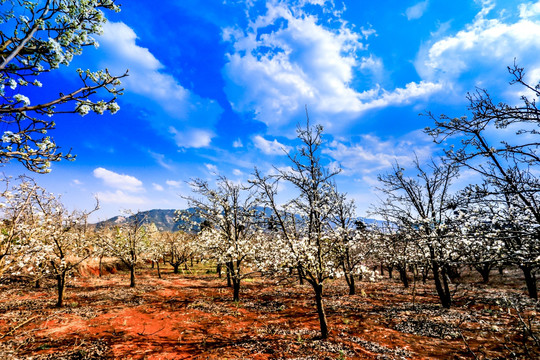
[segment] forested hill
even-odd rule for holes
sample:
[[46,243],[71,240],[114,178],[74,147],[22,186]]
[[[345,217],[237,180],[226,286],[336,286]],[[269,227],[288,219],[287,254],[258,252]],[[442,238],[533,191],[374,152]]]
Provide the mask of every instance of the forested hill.
[[[152,210],[139,212],[137,215],[125,216],[116,216],[107,220],[96,223],[95,225],[98,229],[100,228],[117,225],[132,221],[134,220],[136,216],[142,219],[144,224],[154,223],[160,231],[177,231],[184,225],[182,221],[178,222],[175,221],[176,217],[174,213],[178,210],[170,209],[154,209]],[[378,220],[361,217],[357,218],[362,221],[367,225],[376,224],[380,225],[382,223]],[[190,213],[194,211],[191,207],[190,209],[182,210],[180,211]]]
[[[132,221],[137,217],[143,219],[143,223],[146,224],[154,223],[159,231],[177,231],[184,222],[176,222],[176,216],[175,214],[177,210],[171,209],[154,209],[147,211],[143,211],[130,216],[117,216],[101,222],[96,223],[96,227],[99,228],[117,225]],[[191,209],[181,211],[191,212]]]

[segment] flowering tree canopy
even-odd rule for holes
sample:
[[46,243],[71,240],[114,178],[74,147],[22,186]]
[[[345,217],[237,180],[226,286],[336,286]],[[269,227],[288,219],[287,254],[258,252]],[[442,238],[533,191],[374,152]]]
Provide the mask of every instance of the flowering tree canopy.
[[198,242],[202,253],[215,260],[219,264],[225,264],[233,286],[233,297],[235,301],[239,300],[240,281],[246,276],[244,269],[244,264],[253,264],[256,257],[256,253],[260,251],[259,242],[261,238],[256,217],[257,211],[256,207],[257,203],[253,193],[246,189],[241,184],[236,184],[224,177],[218,177],[217,188],[212,188],[207,182],[200,179],[193,180],[190,184],[196,194],[200,194],[202,198],[188,198],[190,205],[196,208],[196,213],[199,218],[204,219],[204,223],[198,236]]
[[458,175],[458,167],[450,163],[437,163],[433,160],[427,170],[421,167],[416,158],[415,165],[416,177],[409,177],[405,175],[405,169],[396,164],[390,173],[378,177],[382,185],[380,189],[387,196],[376,212],[397,226],[404,236],[413,239],[420,252],[426,255],[422,257],[428,260],[433,272],[436,289],[443,306],[449,308],[451,304],[451,294],[448,282],[448,276],[452,262],[456,260],[459,255],[455,243],[456,236],[452,225],[454,211],[456,207],[455,202],[450,193],[451,181]]
[[[521,84],[526,95],[521,95],[521,102],[516,105],[495,102],[486,90],[480,90],[468,95],[469,109],[472,113],[471,117],[464,116],[454,118],[444,115],[436,117],[428,113],[435,121],[435,127],[425,129],[439,144],[450,137],[460,138],[461,142],[460,147],[447,149],[446,155],[450,161],[475,171],[482,176],[484,183],[480,186],[470,186],[468,197],[473,196],[482,200],[484,205],[493,208],[493,221],[499,224],[498,233],[503,235],[506,248],[514,252],[507,255],[524,273],[529,294],[533,298],[537,298],[536,273],[540,267],[540,180],[538,176],[538,167],[540,163],[538,152],[540,146],[538,126],[540,126],[540,111],[537,106],[537,101],[540,96],[540,84],[530,85],[525,82],[525,70],[514,64],[509,70],[513,77],[511,84]],[[503,140],[495,143],[489,133],[494,133]]]
[[[340,268],[338,264],[340,260],[335,256],[340,244],[330,235],[331,225],[331,215],[334,210],[333,202],[335,191],[331,180],[340,170],[329,170],[323,166],[320,156],[323,128],[319,125],[311,127],[308,119],[306,128],[298,128],[297,133],[302,145],[296,154],[288,154],[292,167],[285,169],[276,169],[277,174],[264,176],[256,169],[253,184],[258,190],[263,204],[272,211],[272,227],[276,229],[273,236],[274,248],[277,252],[275,257],[281,262],[270,261],[267,265],[277,271],[294,268],[298,271],[301,278],[305,278],[314,289],[317,309],[321,330],[321,338],[326,338],[329,334],[322,298],[324,283],[329,277],[339,274]],[[276,198],[279,182],[285,182],[291,185],[299,192],[299,196],[289,201],[282,207],[278,204]]]
[[[120,11],[114,0],[50,0],[44,1],[0,0],[0,122],[4,124],[0,147],[0,163],[16,159],[32,172],[45,173],[50,171],[50,162],[65,159],[74,159],[73,154],[58,152],[58,147],[52,138],[46,134],[56,126],[51,118],[54,114],[65,113],[78,113],[83,116],[91,111],[100,114],[106,112],[115,113],[120,109],[115,99],[121,92],[119,79],[128,74],[113,76],[106,70],[93,71],[78,69],[77,73],[82,83],[79,88],[69,89],[42,102],[35,102],[27,96],[31,92],[36,93],[43,84],[38,80],[39,75],[57,69],[62,65],[69,65],[75,55],[81,54],[84,47],[98,45],[92,35],[101,33],[105,18],[102,10]],[[111,95],[108,100],[98,100],[93,98],[100,88]],[[43,89],[43,99],[54,90]]]

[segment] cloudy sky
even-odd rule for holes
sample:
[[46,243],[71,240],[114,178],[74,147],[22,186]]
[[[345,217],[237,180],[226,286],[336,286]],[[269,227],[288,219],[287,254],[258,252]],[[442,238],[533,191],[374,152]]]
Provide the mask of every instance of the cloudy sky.
[[[284,151],[292,151],[297,145],[295,127],[305,122],[305,107],[309,112],[311,122],[323,124],[326,133],[323,160],[328,164],[339,164],[344,170],[336,179],[339,188],[355,199],[361,217],[376,198],[373,188],[378,174],[387,172],[395,161],[406,167],[415,155],[424,161],[441,152],[421,130],[432,124],[428,117],[418,115],[427,111],[454,116],[467,115],[466,93],[478,87],[488,89],[497,100],[517,102],[520,88],[507,85],[511,78],[505,68],[515,62],[526,68],[528,81],[535,84],[540,77],[540,1],[490,0],[361,1],[351,0],[220,0],[158,1],[129,0],[122,3],[122,12],[109,14],[98,49],[88,49],[70,65],[47,77],[47,81],[70,88],[77,68],[108,68],[112,73],[121,74],[128,68],[130,76],[124,79],[125,95],[118,100],[121,110],[116,115],[56,116],[57,130],[50,133],[63,149],[72,149],[77,161],[55,163],[50,174],[33,176],[50,191],[61,195],[70,208],[91,208],[96,195],[102,207],[93,220],[116,216],[122,209],[185,208],[187,203],[180,195],[191,195],[186,181],[195,177],[211,180],[219,173],[239,182],[247,180],[256,165],[263,173],[288,164]],[[0,169],[11,176],[23,173],[24,168],[15,162]]]

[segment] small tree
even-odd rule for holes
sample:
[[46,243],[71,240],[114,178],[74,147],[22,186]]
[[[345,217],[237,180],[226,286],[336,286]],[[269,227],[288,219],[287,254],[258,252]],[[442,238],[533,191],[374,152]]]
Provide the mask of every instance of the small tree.
[[[57,197],[44,191],[40,191],[35,193],[35,201],[39,215],[39,224],[42,232],[41,237],[43,244],[42,248],[46,256],[44,263],[57,281],[57,291],[58,297],[56,307],[62,307],[63,303],[66,281],[66,277],[77,268],[80,263],[92,255],[90,243],[86,237],[87,216],[92,212],[83,212],[75,211],[70,213],[64,207]],[[96,204],[94,211],[98,210],[98,204]]]
[[238,302],[241,280],[249,274],[244,271],[244,264],[253,262],[257,249],[259,234],[257,221],[255,216],[257,203],[254,194],[241,185],[236,184],[221,175],[217,182],[217,187],[213,188],[205,181],[198,179],[193,180],[190,184],[194,192],[203,197],[199,199],[193,197],[188,198],[190,205],[197,209],[197,216],[206,220],[206,226],[198,233],[198,242],[202,252],[220,264],[225,264],[233,286],[233,300]]
[[189,259],[191,259],[195,255],[197,246],[195,242],[196,236],[180,231],[172,233],[166,232],[162,233],[164,244],[164,258],[173,268],[174,274],[178,274],[180,266],[187,263]]
[[335,249],[336,262],[341,269],[349,288],[349,295],[354,295],[356,292],[355,277],[363,275],[365,269],[362,264],[370,253],[372,249],[372,233],[364,223],[355,217],[355,206],[354,201],[347,201],[346,194],[338,193],[334,185],[331,203],[333,208],[329,215],[329,219],[331,224],[329,228],[329,234],[335,243]]
[[[332,171],[324,168],[319,156],[322,139],[323,128],[319,125],[311,127],[308,118],[306,128],[298,127],[297,133],[302,145],[296,154],[288,154],[291,169],[276,169],[276,175],[263,176],[256,168],[252,185],[258,189],[262,202],[272,213],[272,225],[275,229],[272,241],[274,254],[265,265],[268,269],[277,272],[295,269],[313,287],[322,338],[328,338],[329,332],[323,301],[324,282],[331,276],[336,276],[339,270],[335,255],[340,245],[330,235],[332,204],[334,189],[331,180],[340,170]],[[279,182],[291,184],[299,192],[299,196],[289,201],[284,207],[280,207],[276,198]],[[281,260],[272,262],[272,258]]]
[[0,278],[6,271],[9,276],[14,272],[16,267],[23,269],[27,265],[25,260],[29,260],[26,243],[27,240],[34,238],[33,232],[37,232],[39,230],[31,225],[34,223],[33,199],[35,194],[38,190],[37,184],[29,178],[21,177],[19,183],[14,186],[8,177],[4,179],[5,188],[0,194],[1,201],[0,205],[1,213],[0,250]]
[[452,164],[444,163],[438,164],[432,161],[429,167],[431,171],[424,170],[416,158],[415,163],[416,177],[407,177],[404,173],[405,169],[396,164],[391,173],[379,176],[379,180],[382,184],[381,190],[387,197],[375,212],[387,217],[404,235],[414,239],[419,250],[427,252],[425,258],[429,259],[434,278],[435,286],[443,307],[447,308],[451,307],[451,294],[449,286],[449,278],[452,262],[457,261],[456,238],[452,228],[453,211],[456,209],[455,200],[451,197],[450,190],[451,181],[458,175],[458,168]]
[[[57,306],[62,308],[67,277],[83,261],[91,255],[89,243],[85,235],[87,217],[92,212],[68,212],[58,198],[37,185],[33,180],[24,177],[19,185],[3,192],[4,204],[3,258],[7,258],[3,265],[12,272],[16,272],[34,274],[38,280],[40,276],[51,274],[57,281]],[[97,203],[94,212],[98,208]]]
[[130,287],[135,287],[135,271],[142,254],[148,251],[149,246],[148,239],[148,231],[152,232],[152,228],[149,229],[149,225],[144,225],[145,217],[138,214],[136,214],[128,218],[126,223],[110,228],[103,228],[99,239],[100,243],[105,247],[111,255],[121,261],[127,267],[130,272]]
[[[30,92],[27,88],[32,86],[34,94],[43,85],[38,79],[40,74],[52,71],[63,65],[68,66],[74,56],[81,54],[84,47],[98,44],[92,35],[101,33],[105,18],[102,10],[120,11],[114,0],[95,1],[77,0],[52,0],[40,1],[2,0],[0,4],[0,22],[2,26],[0,33],[0,121],[3,125],[2,143],[0,145],[0,162],[6,162],[12,159],[18,160],[28,169],[35,172],[44,173],[50,171],[50,161],[58,161],[62,159],[75,159],[71,153],[57,152],[59,146],[46,134],[55,127],[55,122],[49,117],[62,113],[77,113],[84,115],[91,111],[100,114],[106,112],[115,113],[119,108],[115,101],[121,90],[116,87],[120,84],[119,79],[128,74],[113,76],[106,70],[94,71],[78,69],[77,72],[82,84],[79,88],[64,91],[40,103],[33,102],[28,96]],[[92,98],[101,89],[112,96],[109,100],[97,100]],[[43,92],[48,96],[56,89]]]

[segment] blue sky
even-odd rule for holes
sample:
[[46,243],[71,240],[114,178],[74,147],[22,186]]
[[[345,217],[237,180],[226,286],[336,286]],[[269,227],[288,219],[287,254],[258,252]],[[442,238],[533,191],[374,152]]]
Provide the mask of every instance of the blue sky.
[[[520,88],[507,86],[510,79],[506,67],[515,61],[526,69],[528,82],[536,83],[540,78],[540,1],[487,0],[363,1],[288,0],[276,1],[238,0],[145,1],[131,0],[123,3],[121,13],[110,13],[97,49],[88,48],[68,66],[41,79],[53,94],[58,88],[74,88],[77,67],[95,69],[107,67],[112,73],[121,74],[128,68],[130,76],[124,79],[125,95],[119,99],[120,111],[114,115],[57,115],[57,129],[50,133],[63,149],[72,149],[77,161],[54,163],[50,174],[33,176],[51,192],[61,194],[69,208],[92,208],[94,195],[99,197],[101,209],[92,220],[110,218],[124,209],[185,208],[187,202],[179,195],[191,195],[186,181],[195,177],[212,180],[217,172],[237,181],[246,181],[256,165],[264,173],[289,164],[281,149],[294,149],[296,124],[304,124],[307,105],[312,123],[321,123],[326,130],[325,163],[340,165],[344,170],[336,179],[339,188],[355,200],[361,217],[377,198],[374,190],[377,174],[387,172],[395,160],[407,168],[416,154],[422,162],[441,152],[421,130],[432,124],[428,117],[418,114],[428,111],[456,116],[467,115],[465,94],[477,87],[488,89],[498,100],[517,102]],[[24,173],[23,167],[13,161],[0,169],[11,176]],[[284,199],[291,190],[284,187]]]

